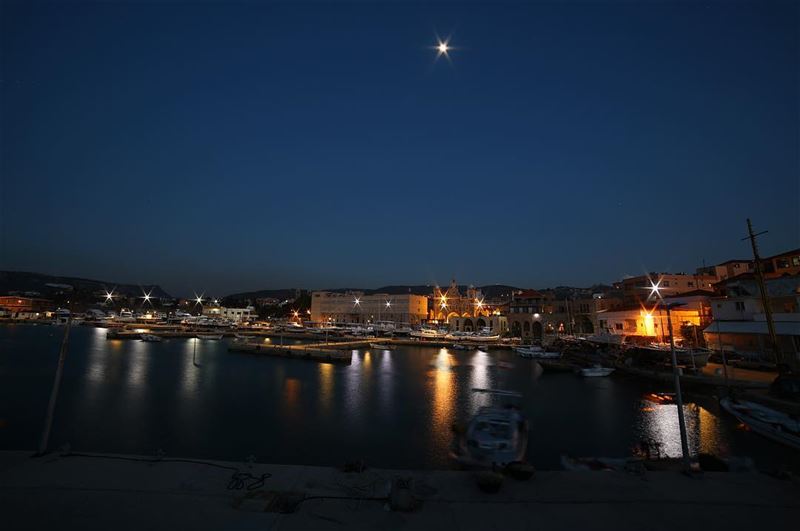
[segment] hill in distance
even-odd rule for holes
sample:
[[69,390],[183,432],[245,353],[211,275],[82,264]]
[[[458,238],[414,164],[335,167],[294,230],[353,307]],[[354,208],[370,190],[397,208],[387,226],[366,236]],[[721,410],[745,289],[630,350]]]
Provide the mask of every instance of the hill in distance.
[[134,297],[141,296],[143,291],[148,292],[155,298],[172,298],[170,294],[157,285],[144,285],[109,282],[75,277],[48,275],[30,272],[8,271],[0,271],[0,294],[7,294],[11,292],[38,292],[41,297],[47,297],[57,293],[72,292],[79,294],[90,294],[103,290],[109,291],[113,289],[115,294],[123,296]]

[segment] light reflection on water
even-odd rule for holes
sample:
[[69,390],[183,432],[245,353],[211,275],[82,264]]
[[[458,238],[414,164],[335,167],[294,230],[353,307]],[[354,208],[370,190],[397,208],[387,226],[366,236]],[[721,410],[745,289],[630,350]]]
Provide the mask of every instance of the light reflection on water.
[[[638,441],[649,437],[661,442],[667,455],[678,456],[681,451],[675,405],[641,400],[645,393],[670,391],[668,387],[640,382],[622,375],[597,380],[550,372],[507,351],[454,351],[418,346],[387,350],[353,351],[351,365],[312,362],[228,352],[229,341],[197,342],[197,368],[192,363],[194,340],[172,339],[159,343],[105,339],[105,330],[79,327],[70,333],[70,346],[53,437],[54,446],[69,442],[74,448],[121,453],[148,453],[160,448],[172,455],[238,459],[251,453],[268,462],[295,462],[335,466],[353,458],[363,458],[373,467],[448,467],[452,422],[465,420],[481,406],[490,404],[490,396],[470,392],[473,387],[520,390],[522,407],[532,423],[529,457],[538,468],[558,468],[560,454],[625,456]],[[34,447],[52,380],[59,344],[49,328],[0,328],[0,343],[13,349],[0,349],[0,396],[14,396],[13,408],[0,402],[0,417],[8,420],[0,439],[0,449]],[[690,393],[685,408],[691,451],[751,456],[773,462],[787,459],[779,446],[736,429],[736,421],[715,409],[713,400],[695,405]]]
[[320,385],[319,400],[319,404],[321,408],[325,413],[329,413],[333,404],[334,376],[334,366],[330,363],[319,363],[319,379]]
[[[491,388],[489,370],[491,363],[491,359],[488,353],[479,350],[475,352],[470,361],[471,370],[470,373],[470,390],[474,388]],[[491,396],[485,393],[480,393],[470,392],[469,398],[470,408],[470,413],[473,414],[477,412],[480,407],[490,406]]]
[[[640,425],[642,426],[644,439],[652,441],[660,445],[661,454],[671,457],[680,457],[682,452],[677,404],[656,404],[646,400],[642,400],[640,410]],[[688,446],[691,454],[704,453],[723,453],[727,448],[720,448],[720,425],[717,417],[704,408],[696,404],[684,403],[683,409],[686,426]]]
[[380,398],[381,410],[384,415],[390,415],[391,411],[394,381],[395,376],[392,371],[392,350],[383,350],[380,355],[380,361],[378,387],[378,393]]
[[126,354],[128,358],[127,376],[128,386],[138,394],[140,394],[147,378],[148,365],[150,353],[145,342],[135,340],[129,341],[130,349]]
[[[200,371],[203,367],[200,361],[195,359],[197,353],[195,349],[201,350],[198,338],[193,338],[183,342],[183,348],[181,366],[181,373],[180,377],[182,394],[184,399],[188,399],[196,393],[199,385]],[[201,366],[196,368],[195,362]]]
[[443,347],[435,356],[433,362],[433,387],[432,391],[433,401],[431,415],[431,435],[436,444],[440,445],[447,442],[451,437],[451,426],[454,419],[454,410],[456,395],[456,388],[454,384],[455,377],[452,368],[453,362],[452,355]]

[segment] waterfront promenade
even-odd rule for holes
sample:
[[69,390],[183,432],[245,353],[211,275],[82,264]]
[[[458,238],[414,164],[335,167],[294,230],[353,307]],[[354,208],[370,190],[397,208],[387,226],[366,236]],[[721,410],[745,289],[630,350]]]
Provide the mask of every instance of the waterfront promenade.
[[[93,457],[49,455],[33,459],[30,452],[0,452],[0,509],[7,529],[182,529],[271,530],[320,529],[597,529],[630,530],[720,529],[787,528],[800,516],[800,486],[796,480],[782,480],[756,473],[706,473],[694,479],[674,472],[619,473],[615,472],[537,472],[531,480],[517,481],[507,478],[500,492],[489,495],[478,490],[471,472],[445,471],[368,470],[348,473],[332,468],[284,465],[267,465],[209,461],[214,465],[165,461],[154,463]],[[386,499],[393,479],[409,480],[418,507],[410,512],[392,511]],[[233,469],[257,478],[266,473],[262,485],[247,477],[238,485],[230,480]]]

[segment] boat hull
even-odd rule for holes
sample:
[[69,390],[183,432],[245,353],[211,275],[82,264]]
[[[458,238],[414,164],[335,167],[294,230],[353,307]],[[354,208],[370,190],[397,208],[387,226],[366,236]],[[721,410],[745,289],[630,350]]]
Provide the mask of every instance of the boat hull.
[[[779,413],[772,419],[756,414],[760,410],[769,410],[769,408],[748,402],[737,402],[728,398],[724,398],[719,402],[722,407],[753,431],[774,441],[800,450],[800,430],[798,426],[798,421],[790,419],[787,415]],[[787,426],[789,422],[794,422],[793,426]]]

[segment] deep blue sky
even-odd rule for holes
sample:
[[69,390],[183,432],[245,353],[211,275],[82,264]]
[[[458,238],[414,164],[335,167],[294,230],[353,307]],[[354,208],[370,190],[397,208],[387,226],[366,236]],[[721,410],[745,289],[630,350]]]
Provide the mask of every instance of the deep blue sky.
[[[92,277],[117,282],[158,283],[177,294],[298,286],[314,288],[432,282],[501,283],[529,286],[607,282],[648,270],[689,271],[702,264],[750,255],[744,237],[746,216],[770,233],[761,240],[764,255],[800,245],[798,59],[800,16],[797,3],[713,3],[443,4],[172,4],[27,5],[2,3],[2,161],[0,268]],[[436,34],[452,36],[452,63],[433,59]]]

